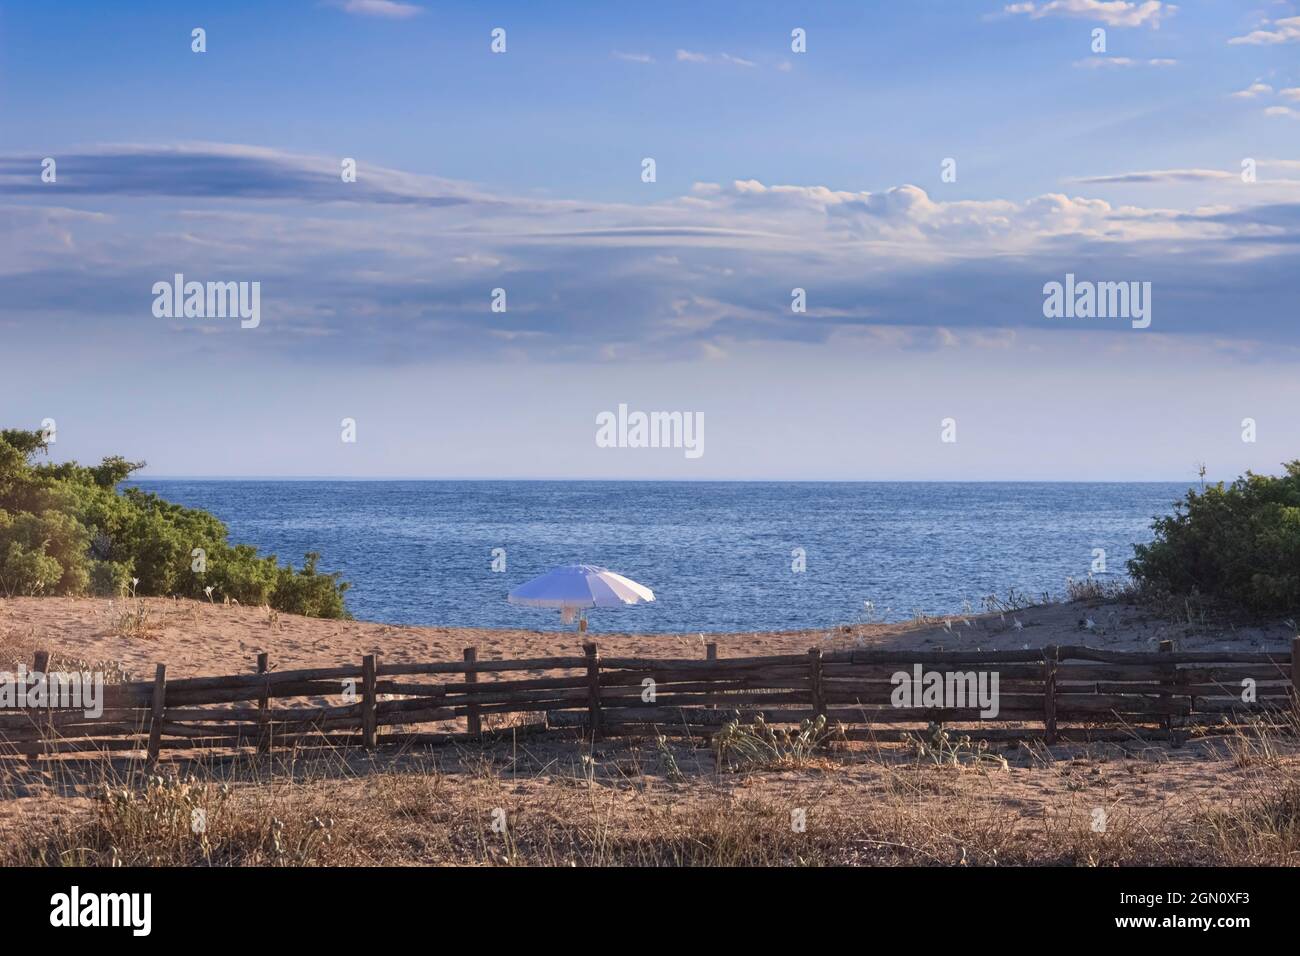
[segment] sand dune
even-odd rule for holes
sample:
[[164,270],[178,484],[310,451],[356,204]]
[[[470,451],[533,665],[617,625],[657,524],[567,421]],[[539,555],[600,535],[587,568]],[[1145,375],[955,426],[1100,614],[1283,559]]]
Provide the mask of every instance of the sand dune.
[[0,598],[0,648],[10,664],[42,648],[66,659],[120,663],[136,680],[150,673],[155,663],[165,662],[172,677],[250,672],[258,652],[268,651],[273,669],[353,663],[372,651],[391,661],[459,660],[465,647],[476,646],[481,660],[580,654],[584,640],[595,640],[604,656],[704,657],[704,643],[715,642],[721,657],[803,652],[811,647],[842,648],[851,646],[997,649],[1054,644],[1084,644],[1115,649],[1151,650],[1163,639],[1173,639],[1178,649],[1286,649],[1294,632],[1285,623],[1246,627],[1205,627],[1161,620],[1142,608],[1124,603],[1054,604],[1015,611],[891,624],[856,624],[802,631],[717,634],[629,634],[590,632],[585,637],[570,629],[553,631],[394,626],[376,622],[319,620],[272,612],[267,609],[158,598],[122,602],[88,598]]

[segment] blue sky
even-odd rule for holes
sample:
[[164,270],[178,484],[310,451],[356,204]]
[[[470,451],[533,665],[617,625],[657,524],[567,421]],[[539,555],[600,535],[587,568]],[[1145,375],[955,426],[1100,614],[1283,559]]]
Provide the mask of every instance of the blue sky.
[[[162,475],[904,479],[1184,479],[1203,461],[1215,478],[1275,467],[1299,449],[1295,244],[1300,235],[1300,16],[1293,3],[1078,0],[785,4],[338,3],[2,4],[0,8],[0,387],[6,425],[57,421],[56,458],[128,453]],[[703,413],[707,452],[595,447],[595,415],[618,406]],[[1152,283],[1152,323],[1043,317],[1043,284],[1065,277]],[[260,281],[262,323],[155,317],[151,286],[178,273],[197,281]],[[341,418],[357,420],[357,442],[340,442]],[[940,442],[941,420],[956,419],[958,442]],[[791,312],[791,289],[806,289],[807,313]],[[357,160],[357,182],[340,180],[342,158]],[[207,52],[191,52],[192,28],[206,30]],[[489,310],[492,289],[506,289],[507,311]],[[791,51],[791,29],[806,30],[807,52]],[[506,53],[490,51],[492,29],[506,30]],[[56,159],[57,181],[41,181],[42,159]],[[1257,421],[1257,441],[1240,440],[1245,417]],[[655,159],[656,181],[641,180],[644,158]]]

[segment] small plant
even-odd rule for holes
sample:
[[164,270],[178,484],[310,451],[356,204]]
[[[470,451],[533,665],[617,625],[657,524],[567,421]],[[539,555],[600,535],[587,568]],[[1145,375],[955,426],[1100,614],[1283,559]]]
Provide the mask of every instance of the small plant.
[[982,740],[973,744],[970,736],[963,734],[955,738],[939,724],[931,722],[924,735],[913,738],[913,748],[918,760],[929,760],[936,766],[962,767],[967,766],[988,766],[1002,770],[1009,770],[1009,764],[1004,756],[987,752],[987,741]]
[[[858,619],[853,623],[857,626],[874,626],[888,622],[892,614],[892,607],[885,607],[882,612],[873,600],[863,600],[862,609]],[[844,625],[844,630],[851,630],[850,625]]]
[[[97,808],[100,832],[108,843],[108,851],[113,860],[120,861],[124,855],[133,859],[147,846],[152,851],[188,855],[196,849],[204,861],[210,861],[211,848],[208,842],[206,822],[209,809],[214,810],[229,794],[229,788],[215,789],[203,786],[193,777],[167,777],[155,775],[147,778],[141,789],[105,787],[100,794]],[[200,814],[205,825],[195,826]]]
[[158,636],[159,625],[155,620],[151,609],[143,599],[131,599],[117,616],[116,631],[121,637],[129,639],[152,639]]
[[713,743],[719,768],[750,770],[765,769],[796,769],[808,766],[818,751],[833,738],[843,735],[828,728],[826,717],[819,714],[815,720],[804,719],[796,731],[773,727],[767,724],[762,714],[756,714],[751,725],[742,724],[738,715],[727,722],[714,737]]
[[273,817],[268,835],[268,850],[274,862],[283,865],[299,867],[310,864],[318,858],[323,844],[332,843],[333,817],[317,815],[312,817],[295,839],[287,837],[284,821]]
[[1099,580],[1090,572],[1085,579],[1066,578],[1066,600],[1071,601],[1080,601],[1095,602],[1121,600],[1133,596],[1133,586],[1130,580],[1122,578],[1110,580]]
[[675,757],[668,745],[667,737],[659,735],[655,738],[656,748],[662,769],[667,778],[675,782],[681,781],[685,778],[678,765]]
[[998,613],[1021,611],[1034,606],[1050,603],[1050,597],[1045,594],[1036,600],[1012,588],[1005,599],[1001,598],[995,594],[985,596],[982,601],[984,608],[987,612]]

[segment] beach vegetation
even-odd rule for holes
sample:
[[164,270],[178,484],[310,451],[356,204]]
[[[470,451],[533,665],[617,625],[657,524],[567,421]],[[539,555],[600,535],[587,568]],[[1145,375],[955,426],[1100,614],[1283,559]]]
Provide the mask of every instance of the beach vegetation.
[[1209,601],[1263,615],[1295,613],[1300,607],[1300,460],[1285,463],[1285,474],[1276,477],[1248,472],[1228,485],[1221,482],[1189,490],[1171,514],[1153,520],[1154,541],[1135,547],[1135,556],[1127,564],[1132,577],[1149,593],[1177,596],[1180,600]]
[[230,543],[226,525],[209,512],[173,504],[150,492],[120,485],[144,464],[113,455],[95,466],[38,461],[49,448],[40,431],[4,430],[0,432],[0,594],[7,596],[53,595],[122,597],[171,596],[214,599],[316,617],[347,617],[344,595],[348,587],[338,574],[319,571],[320,555],[312,551],[298,569],[248,545]]

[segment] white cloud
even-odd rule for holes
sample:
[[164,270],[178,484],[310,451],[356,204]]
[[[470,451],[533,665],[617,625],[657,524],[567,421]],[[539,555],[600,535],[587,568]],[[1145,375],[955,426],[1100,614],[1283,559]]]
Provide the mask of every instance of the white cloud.
[[[85,212],[55,217],[34,207],[48,201],[29,171],[39,162],[30,156],[0,156],[0,192],[19,210],[25,240],[0,266],[6,286],[0,317],[66,313],[68,334],[75,334],[83,301],[97,303],[84,322],[106,313],[149,316],[140,289],[175,270],[182,249],[186,272],[275,279],[277,318],[255,344],[218,335],[222,349],[279,349],[295,361],[371,359],[389,364],[435,356],[498,355],[527,333],[529,357],[560,360],[585,357],[595,328],[620,357],[677,356],[753,341],[827,342],[869,323],[932,330],[919,343],[963,339],[975,326],[1014,327],[1040,320],[1042,282],[1067,272],[1150,279],[1179,292],[1178,331],[1230,332],[1243,314],[1263,334],[1289,342],[1296,335],[1287,318],[1300,222],[1294,204],[1252,186],[1224,194],[1232,203],[1210,208],[1135,206],[1060,192],[1024,199],[941,200],[910,184],[873,192],[744,180],[700,184],[685,196],[635,204],[493,195],[454,181],[368,167],[357,183],[341,184],[336,160],[245,146],[209,144],[81,151],[75,156],[81,189],[68,199]],[[1099,176],[1095,182],[1210,182],[1226,175],[1211,169],[1166,170]],[[790,274],[816,293],[816,308],[794,322],[772,303],[788,302]],[[484,288],[509,287],[511,312],[485,319]],[[146,321],[138,333],[155,342],[157,329]],[[696,303],[678,319],[673,303]]]
[[705,63],[724,63],[737,66],[752,67],[758,65],[753,61],[735,56],[725,52],[713,55],[678,49],[675,54],[678,62]]
[[618,51],[614,51],[613,56],[618,59],[631,62],[647,64],[656,62],[652,55],[640,53],[629,53]]
[[1229,39],[1229,45],[1274,45],[1300,41],[1300,15],[1271,21],[1264,21],[1264,27],[1245,35]]
[[1254,161],[1259,177],[1247,184],[1243,181],[1241,168],[1216,169],[1208,168],[1175,168],[1140,170],[1072,178],[1064,181],[1072,186],[1132,187],[1143,191],[1131,193],[1149,199],[1154,188],[1197,186],[1195,194],[1203,203],[1216,199],[1228,202],[1240,202],[1247,194],[1242,190],[1249,189],[1249,199],[1259,204],[1295,202],[1300,179],[1286,177],[1300,167],[1300,161],[1283,161],[1260,158]]
[[1073,184],[1086,185],[1109,184],[1160,183],[1180,183],[1204,181],[1235,181],[1239,179],[1239,174],[1222,170],[1190,168],[1191,169],[1172,169],[1137,171],[1115,174],[1077,178],[1068,181]]
[[395,0],[345,0],[341,8],[346,12],[363,16],[371,16],[392,19],[403,19],[415,16],[422,12],[422,8],[417,5],[399,2]]
[[1280,116],[1292,118],[1300,118],[1300,111],[1291,107],[1285,106],[1269,106],[1264,111],[1265,115],[1270,116]]
[[1300,87],[1294,87],[1290,88],[1285,88],[1278,91],[1278,95],[1286,99],[1293,100],[1300,100]]
[[1138,61],[1124,57],[1094,56],[1075,61],[1073,65],[1077,67],[1090,68],[1106,68],[1127,67],[1136,65]]
[[1244,89],[1231,94],[1235,98],[1251,99],[1264,94],[1270,93],[1274,90],[1271,85],[1258,81],[1256,81]]
[[1110,26],[1125,27],[1149,26],[1157,30],[1163,20],[1173,15],[1178,6],[1155,0],[1141,0],[1135,3],[1124,0],[1047,0],[1047,2],[1019,2],[1004,6],[1004,13],[1013,15],[1024,14],[1034,19],[1053,16],[1098,20]]
[[1080,60],[1075,60],[1074,65],[1089,69],[1109,68],[1107,66],[1173,66],[1178,65],[1178,60],[1159,59],[1155,60],[1133,60],[1126,56],[1090,56]]
[[1176,65],[1178,61],[1174,59],[1162,58],[1154,58],[1145,60],[1123,57],[1094,56],[1075,61],[1074,66],[1086,68],[1116,68],[1140,66],[1144,65],[1158,67],[1163,67]]

